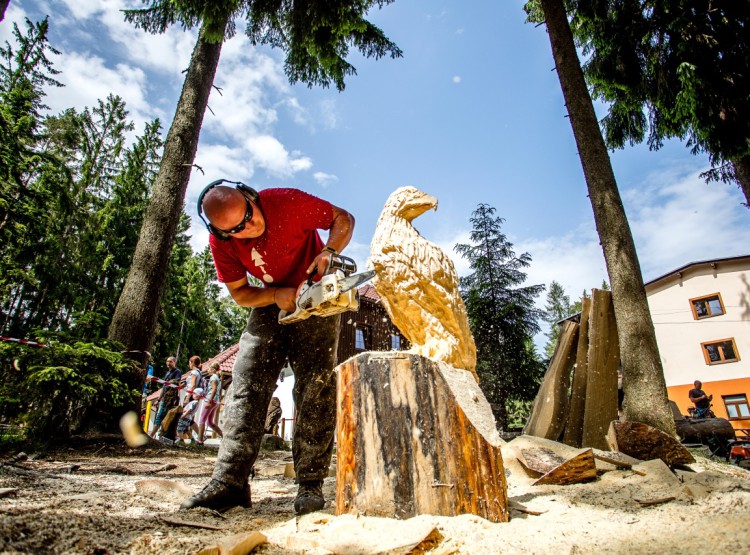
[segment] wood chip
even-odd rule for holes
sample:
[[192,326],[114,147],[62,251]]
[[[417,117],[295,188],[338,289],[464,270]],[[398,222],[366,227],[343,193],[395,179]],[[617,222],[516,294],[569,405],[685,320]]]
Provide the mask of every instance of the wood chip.
[[215,546],[205,548],[198,552],[198,555],[246,555],[253,551],[257,546],[267,542],[267,536],[257,531],[249,533],[242,533],[227,537]]
[[193,521],[188,521],[174,518],[170,517],[161,516],[159,519],[166,523],[177,526],[182,526],[205,529],[212,530],[221,530],[222,528],[217,526]]
[[511,500],[509,502],[509,507],[510,509],[518,512],[535,516],[538,516],[545,513],[547,511],[536,511],[529,509],[523,505],[515,501]]
[[567,485],[585,482],[596,479],[597,475],[596,467],[592,450],[588,449],[565,461],[545,474],[531,485]]
[[169,463],[171,464],[166,464],[156,469],[151,470],[145,473],[148,474],[154,474],[158,472],[161,472],[176,469],[177,465],[173,464]]
[[672,501],[676,499],[673,495],[668,497],[646,500],[636,499],[634,500],[643,506],[652,506],[661,504],[666,503]]

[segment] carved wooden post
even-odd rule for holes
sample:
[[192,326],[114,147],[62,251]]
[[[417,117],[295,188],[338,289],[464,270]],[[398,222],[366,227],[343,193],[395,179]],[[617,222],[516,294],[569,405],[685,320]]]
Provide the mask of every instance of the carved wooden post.
[[494,522],[506,522],[509,514],[504,469],[499,447],[501,443],[490,408],[472,374],[415,354],[401,352],[375,353],[367,352],[349,360],[338,366],[338,433],[336,514],[359,513],[405,519],[420,514],[429,514],[449,516],[467,513],[476,514]]

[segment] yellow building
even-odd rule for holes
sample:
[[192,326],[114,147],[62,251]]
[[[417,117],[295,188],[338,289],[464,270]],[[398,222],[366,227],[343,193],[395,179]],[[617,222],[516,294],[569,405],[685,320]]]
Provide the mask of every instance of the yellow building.
[[687,409],[693,406],[687,395],[695,380],[701,380],[705,393],[713,395],[713,410],[717,417],[727,418],[736,429],[750,429],[750,408],[747,401],[750,390],[750,255],[690,263],[645,284],[670,399],[676,402],[683,414],[688,414]]

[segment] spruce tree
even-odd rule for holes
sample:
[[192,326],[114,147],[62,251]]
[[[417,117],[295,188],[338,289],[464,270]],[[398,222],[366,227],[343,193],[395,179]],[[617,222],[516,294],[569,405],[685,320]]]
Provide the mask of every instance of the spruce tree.
[[544,348],[546,357],[551,360],[559,336],[560,330],[556,323],[573,314],[569,296],[565,292],[564,288],[556,281],[551,282],[547,295],[543,319],[550,325],[550,330],[546,333],[547,341]]
[[499,426],[506,427],[510,402],[534,399],[544,368],[535,353],[532,337],[539,331],[538,321],[543,313],[534,306],[535,300],[544,289],[544,285],[523,286],[527,274],[522,270],[530,265],[531,257],[527,252],[516,256],[512,244],[501,231],[503,219],[494,216],[495,208],[481,203],[472,214],[471,244],[456,244],[455,251],[470,262],[471,273],[460,279],[461,293],[465,303],[477,349],[477,373],[480,379],[480,386],[493,407]]

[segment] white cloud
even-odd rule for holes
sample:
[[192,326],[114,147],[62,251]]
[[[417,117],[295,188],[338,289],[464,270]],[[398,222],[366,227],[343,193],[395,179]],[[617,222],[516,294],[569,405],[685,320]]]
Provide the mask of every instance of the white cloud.
[[[186,31],[179,25],[172,26],[162,34],[154,35],[137,28],[133,24],[126,22],[122,10],[128,8],[140,8],[141,6],[131,1],[119,0],[62,0],[69,10],[71,19],[61,19],[58,24],[73,24],[82,20],[92,19],[87,25],[91,36],[106,29],[107,38],[120,45],[118,54],[141,66],[162,72],[162,77],[166,72],[173,79],[178,79],[183,69],[187,68],[198,34],[196,29]],[[97,28],[99,23],[102,29]]]
[[68,8],[69,12],[77,18],[82,19],[86,19],[95,14],[107,11],[119,10],[125,7],[124,2],[117,0],[61,0],[64,5]]
[[260,135],[247,138],[245,145],[249,152],[252,160],[255,164],[272,174],[279,177],[290,177],[300,171],[309,170],[312,166],[312,161],[297,151],[288,152],[279,140],[269,135]]
[[137,129],[142,129],[143,123],[163,114],[154,110],[146,97],[146,76],[142,69],[124,64],[117,64],[114,68],[107,67],[106,62],[98,57],[75,52],[64,53],[64,71],[55,78],[66,86],[49,90],[46,102],[53,113],[72,107],[81,110],[85,107],[94,107],[99,99],[104,100],[110,94],[120,95],[126,103],[130,119],[135,120]]
[[219,132],[232,139],[238,141],[252,134],[268,132],[278,120],[277,112],[271,105],[265,86],[275,80],[277,69],[272,60],[264,56],[248,59],[247,65],[221,63],[214,83],[222,91],[213,90],[208,101],[215,118],[208,112],[204,121],[208,129]]
[[324,172],[314,172],[313,177],[318,184],[325,188],[338,181],[338,177],[336,175],[328,174]]
[[459,84],[462,80],[461,76],[455,75],[457,76],[453,76],[452,79],[451,79],[454,84]]
[[328,129],[334,129],[338,127],[339,121],[337,106],[334,99],[324,99],[319,105],[319,118],[322,125]]
[[687,263],[702,260],[750,253],[750,223],[747,209],[739,205],[741,196],[735,186],[719,183],[706,184],[696,172],[688,173],[679,169],[667,170],[651,174],[641,188],[628,190],[623,194],[645,280],[652,279]]
[[11,2],[6,10],[5,17],[2,23],[0,23],[0,44],[4,47],[6,42],[7,42],[14,46],[15,40],[13,34],[13,23],[17,24],[22,34],[24,34],[25,28],[24,19],[26,16],[26,12],[15,3]]
[[248,162],[247,152],[243,148],[232,147],[222,144],[209,144],[202,142],[199,146],[194,163],[201,168],[202,172],[196,168],[192,174],[188,195],[194,190],[193,184],[197,182],[195,193],[196,200],[201,187],[214,180],[223,178],[233,181],[249,182],[253,176],[253,167]]

